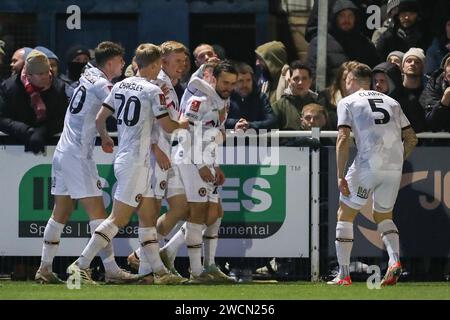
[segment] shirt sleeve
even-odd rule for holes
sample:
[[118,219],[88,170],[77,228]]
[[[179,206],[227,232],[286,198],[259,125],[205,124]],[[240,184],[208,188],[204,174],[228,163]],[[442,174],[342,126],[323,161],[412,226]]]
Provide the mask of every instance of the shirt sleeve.
[[150,99],[153,113],[156,118],[159,119],[169,115],[168,113],[165,96],[160,88],[156,88],[152,91]]
[[401,129],[406,129],[410,127],[411,127],[410,121],[408,119],[405,115],[402,109],[399,104],[398,109],[399,109],[400,123]]
[[348,104],[342,101],[341,100],[338,104],[337,108],[338,122],[338,128],[341,126],[352,128],[352,115],[349,109],[348,108]]
[[107,108],[111,110],[114,114],[114,118],[115,116],[117,119],[116,111],[114,107],[114,93],[112,89],[111,91],[106,97],[103,102],[102,106]]
[[160,131],[159,128],[160,128],[158,123],[156,122],[155,122],[152,127],[151,134],[151,144],[157,144],[159,140],[159,135]]
[[204,101],[198,97],[194,96],[192,96],[188,101],[186,105],[186,108],[184,114],[188,121],[192,124],[196,121],[202,120],[201,119],[201,104],[205,102]]
[[94,88],[95,88],[94,92],[96,96],[100,101],[104,101],[111,91],[111,90],[113,86],[110,82],[104,79],[100,79],[102,80],[97,81]]

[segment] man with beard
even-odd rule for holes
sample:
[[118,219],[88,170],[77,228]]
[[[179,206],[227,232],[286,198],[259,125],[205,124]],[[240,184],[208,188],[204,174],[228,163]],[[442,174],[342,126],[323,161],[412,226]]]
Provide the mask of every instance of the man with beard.
[[[375,47],[360,31],[359,23],[360,19],[358,8],[349,0],[338,0],[333,7],[333,12],[334,16],[333,21],[329,26],[327,40],[327,66],[326,85],[329,86],[336,74],[338,69],[344,62],[352,60],[361,62],[373,67],[380,62]],[[307,64],[311,69],[315,76],[316,69],[318,37],[317,36],[311,40],[308,52]]]
[[[202,139],[201,159],[198,159],[196,154],[187,150],[191,145],[185,145],[179,148],[175,156],[179,163],[180,174],[184,185],[189,208],[189,214],[185,228],[185,236],[190,263],[191,283],[198,283],[212,282],[215,280],[213,274],[221,273],[222,277],[224,276],[216,266],[214,259],[218,238],[218,234],[223,213],[219,200],[218,187],[224,183],[225,178],[222,171],[217,164],[216,149],[211,150],[210,145],[215,143],[218,136],[224,136],[223,125],[226,115],[226,105],[237,80],[237,72],[234,66],[227,61],[222,61],[213,68],[211,83],[215,84],[215,93],[208,95],[199,91],[186,100],[182,101],[182,118],[189,120],[191,141],[194,141],[195,125],[202,125],[202,137],[210,137],[211,140]],[[205,259],[203,267],[201,260],[201,251],[204,238],[205,240]],[[208,226],[204,231],[204,223]]]
[[394,23],[381,35],[376,44],[376,49],[381,59],[385,60],[389,53],[396,50],[403,52],[405,52],[410,48],[415,47],[422,48],[424,51],[427,47],[429,42],[424,33],[425,28],[420,24],[419,6],[417,0],[401,0],[398,6],[398,12],[393,19]]

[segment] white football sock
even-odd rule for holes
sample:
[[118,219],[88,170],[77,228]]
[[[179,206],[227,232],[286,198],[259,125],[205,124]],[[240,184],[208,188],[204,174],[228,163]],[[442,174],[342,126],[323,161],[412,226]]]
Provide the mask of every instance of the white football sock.
[[218,218],[212,225],[206,227],[203,233],[204,249],[204,259],[203,263],[205,267],[215,264],[215,257],[217,248],[218,240],[218,236],[219,230],[221,223],[222,218]]
[[145,254],[143,255],[142,255],[140,259],[139,266],[138,274],[141,275],[147,275],[151,273],[152,273],[153,270],[148,260],[147,259]]
[[162,249],[165,250],[168,256],[172,263],[173,264],[180,246],[186,243],[185,237],[186,227],[186,223],[187,225],[186,221],[182,226],[176,233]]
[[349,272],[350,259],[354,236],[353,231],[353,223],[349,222],[342,221],[338,221],[336,228],[336,242],[335,240],[337,259],[338,257],[339,269],[339,278],[343,279],[345,277],[350,275]]
[[141,259],[141,247],[140,247],[134,251],[135,255],[139,258],[137,259]]
[[139,260],[139,269],[138,271],[139,275],[147,275],[153,272],[151,265],[144,255],[141,254],[141,247],[139,247],[134,251],[135,257],[136,255]]
[[52,263],[58,249],[61,235],[65,225],[57,222],[51,217],[48,221],[44,231],[44,245],[43,243],[41,262],[40,269],[45,269],[52,273]]
[[77,260],[78,266],[83,269],[89,268],[91,262],[101,249],[105,248],[112,240],[118,232],[118,227],[110,220],[106,219],[96,228],[89,242],[83,251],[81,255]]
[[[120,271],[120,267],[116,264],[114,253],[114,248],[111,240],[106,247],[99,251],[98,255],[100,256],[104,266],[105,270],[105,272],[110,273],[114,273]],[[89,222],[91,233],[92,234],[97,228],[105,219],[96,219]]]
[[188,252],[190,264],[191,274],[195,276],[200,275],[203,270],[201,260],[202,239],[202,235],[203,225],[199,224],[188,222],[186,224],[186,231],[185,236]]
[[166,270],[162,261],[159,254],[159,243],[157,239],[157,234],[156,227],[149,227],[145,228],[139,227],[138,232],[139,240],[141,244],[141,259],[144,255],[152,269],[155,273],[159,273]]
[[378,225],[378,231],[380,232],[382,239],[384,243],[389,256],[389,266],[399,261],[399,235],[398,230],[396,226],[392,220],[387,219],[382,221]]

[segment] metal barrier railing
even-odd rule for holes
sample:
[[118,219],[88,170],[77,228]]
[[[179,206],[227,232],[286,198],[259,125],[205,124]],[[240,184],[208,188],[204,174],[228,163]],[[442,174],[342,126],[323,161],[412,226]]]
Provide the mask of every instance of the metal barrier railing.
[[[320,190],[320,149],[315,150],[311,150],[311,189],[310,206],[311,210],[310,219],[310,277],[312,281],[318,281],[320,277],[320,231],[320,210],[319,206]],[[338,133],[337,131],[320,131],[318,128],[311,131],[273,131],[257,135],[253,134],[245,134],[229,131],[227,136],[231,139],[244,136],[247,137],[252,137],[256,136],[260,138],[265,136],[273,139],[280,138],[310,137],[315,139],[326,138],[336,138]],[[435,133],[428,132],[426,133],[421,133],[417,135],[419,139],[441,139],[450,140],[450,133],[441,132]],[[4,133],[0,132],[0,136],[6,136]],[[112,134],[113,137],[117,136],[116,132]]]

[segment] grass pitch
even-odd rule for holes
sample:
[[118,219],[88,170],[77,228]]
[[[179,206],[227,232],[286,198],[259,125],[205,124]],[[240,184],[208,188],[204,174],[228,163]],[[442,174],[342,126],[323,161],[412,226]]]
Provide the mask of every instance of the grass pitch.
[[414,300],[418,299],[433,300],[450,300],[450,284],[446,282],[408,282],[396,284],[397,286],[371,290],[368,289],[365,282],[355,283],[349,287],[339,287],[329,286],[322,282],[318,283],[302,282],[281,282],[272,284],[256,283],[229,285],[182,285],[176,286],[146,285],[114,285],[82,286],[80,290],[75,289],[71,290],[64,285],[41,285],[30,281],[26,282],[0,281],[0,300],[18,299],[23,300],[49,299],[68,300],[79,300],[83,299],[92,300],[170,300],[307,300],[315,299],[349,300]]

